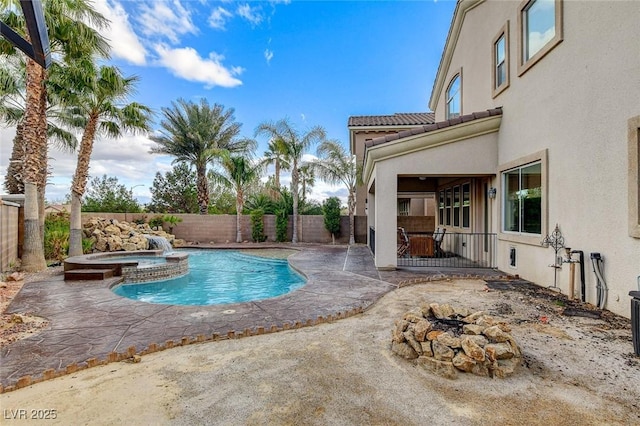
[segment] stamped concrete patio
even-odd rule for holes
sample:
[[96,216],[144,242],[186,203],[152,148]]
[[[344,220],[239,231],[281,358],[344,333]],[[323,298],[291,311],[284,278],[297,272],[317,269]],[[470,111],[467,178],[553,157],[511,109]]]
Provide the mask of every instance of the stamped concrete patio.
[[27,282],[8,308],[7,313],[26,312],[48,319],[50,323],[48,327],[32,337],[15,342],[3,348],[0,354],[0,383],[5,391],[40,380],[45,375],[54,376],[93,364],[131,356],[134,349],[136,353],[145,353],[154,344],[161,349],[170,340],[175,345],[189,342],[241,336],[316,324],[319,317],[325,319],[343,317],[365,310],[381,297],[402,283],[431,276],[498,276],[501,272],[492,270],[423,270],[376,271],[368,246],[351,246],[301,245],[283,247],[300,250],[289,258],[290,264],[307,277],[308,282],[302,288],[277,298],[245,303],[205,306],[186,306],[150,304],[119,297],[109,289],[119,278],[100,281],[65,281],[62,272],[43,280]]

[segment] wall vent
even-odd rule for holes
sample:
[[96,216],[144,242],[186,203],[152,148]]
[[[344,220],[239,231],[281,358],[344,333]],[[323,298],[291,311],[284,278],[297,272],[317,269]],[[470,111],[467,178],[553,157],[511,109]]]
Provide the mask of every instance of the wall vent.
[[513,268],[516,268],[517,265],[516,260],[516,248],[512,246],[510,246],[509,249],[509,266]]

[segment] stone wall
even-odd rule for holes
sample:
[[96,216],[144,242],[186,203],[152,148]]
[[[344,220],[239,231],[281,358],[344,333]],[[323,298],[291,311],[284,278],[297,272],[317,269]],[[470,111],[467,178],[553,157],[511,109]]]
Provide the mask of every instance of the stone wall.
[[[183,220],[170,230],[165,224],[164,228],[177,238],[191,242],[212,243],[236,242],[236,215],[209,215],[187,214],[173,214]],[[298,242],[319,243],[332,243],[331,235],[324,227],[324,216],[312,216],[300,215],[298,221]],[[148,213],[82,213],[83,224],[92,217],[99,217],[121,221],[132,222],[138,219],[150,220],[160,214]],[[367,234],[366,221],[366,216],[355,216],[355,238],[357,243],[366,243]],[[264,215],[264,231],[268,242],[274,242],[276,238],[275,215]],[[341,228],[340,235],[336,239],[336,243],[344,244],[348,243],[349,235],[349,217],[344,215],[341,219]],[[241,221],[243,241],[251,241],[251,221],[249,215],[243,215]],[[288,242],[292,236],[292,217],[289,217]]]

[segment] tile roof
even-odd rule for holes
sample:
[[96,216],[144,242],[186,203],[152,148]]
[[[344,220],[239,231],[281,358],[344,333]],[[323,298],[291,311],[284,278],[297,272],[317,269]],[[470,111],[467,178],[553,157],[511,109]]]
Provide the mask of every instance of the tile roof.
[[348,124],[349,127],[354,126],[398,126],[426,125],[434,123],[434,112],[424,112],[422,113],[398,113],[391,115],[367,116],[353,116],[349,117]]
[[496,107],[498,108],[489,109],[484,111],[472,113],[460,116],[459,117],[425,125],[408,130],[405,130],[397,133],[375,138],[365,143],[365,148],[371,147],[377,145],[415,135],[424,134],[436,130],[457,125],[463,123],[492,116],[502,115],[502,107]]

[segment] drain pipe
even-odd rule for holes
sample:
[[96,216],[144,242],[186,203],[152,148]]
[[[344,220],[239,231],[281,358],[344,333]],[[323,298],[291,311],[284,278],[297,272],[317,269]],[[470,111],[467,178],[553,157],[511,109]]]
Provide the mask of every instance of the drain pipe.
[[606,306],[608,289],[605,281],[603,277],[603,265],[604,261],[600,253],[591,253],[590,256],[593,268],[594,273],[596,277],[597,303],[598,308],[602,309]]
[[579,254],[579,258],[578,262],[580,267],[581,291],[581,301],[585,303],[586,293],[585,277],[584,258],[584,252],[581,250],[573,250],[569,253],[572,254]]

